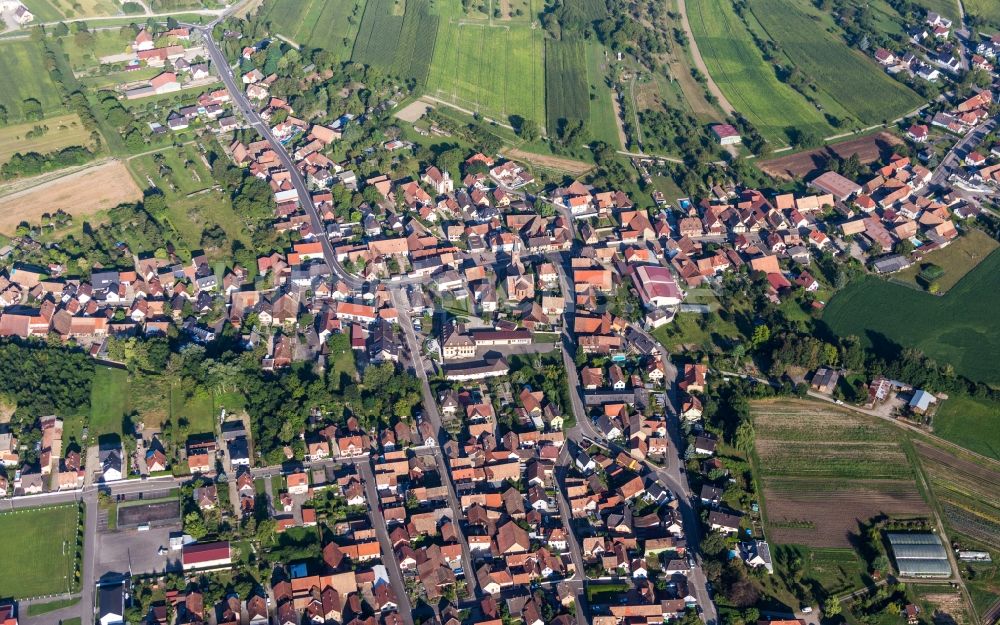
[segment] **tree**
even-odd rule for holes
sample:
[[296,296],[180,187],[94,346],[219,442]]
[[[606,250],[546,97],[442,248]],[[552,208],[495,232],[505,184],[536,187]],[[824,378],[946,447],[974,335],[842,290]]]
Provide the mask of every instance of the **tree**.
[[839,598],[834,595],[827,599],[823,606],[824,615],[828,618],[841,614],[842,610]]
[[750,345],[751,351],[755,350],[768,342],[771,336],[769,326],[762,324],[756,327],[751,338]]
[[752,422],[748,419],[742,421],[736,430],[735,439],[735,447],[744,454],[748,454],[752,451],[754,444],[755,434]]

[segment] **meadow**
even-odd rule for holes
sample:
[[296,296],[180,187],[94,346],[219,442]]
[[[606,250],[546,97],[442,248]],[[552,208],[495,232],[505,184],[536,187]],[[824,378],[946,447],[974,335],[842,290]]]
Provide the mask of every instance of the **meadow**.
[[268,0],[261,10],[265,20],[271,22],[273,31],[307,48],[322,48],[335,54],[338,60],[344,61],[350,58],[351,52],[365,8],[365,0]]
[[[14,153],[38,152],[44,154],[70,145],[87,146],[90,142],[90,132],[86,130],[76,113],[51,117],[35,122],[29,122],[0,127],[0,164],[7,162]],[[49,128],[40,136],[29,138],[25,135],[37,127],[45,127]]]
[[993,253],[960,281],[945,296],[936,296],[872,277],[858,280],[839,292],[826,307],[823,320],[833,332],[841,336],[856,335],[869,345],[885,350],[884,338],[900,346],[917,348],[939,362],[951,364],[957,373],[973,380],[994,384],[1000,383],[1000,371],[996,366],[994,355],[1000,352],[1000,336],[995,331],[995,312],[1000,302],[1000,254]]
[[[995,26],[1000,26],[1000,5],[994,0],[964,0],[965,10],[969,13],[977,16],[985,20]],[[922,0],[917,4],[922,4],[930,0]],[[951,16],[957,18],[953,9]],[[938,1],[943,2],[946,0],[939,0]]]
[[730,2],[723,0],[688,0],[687,9],[692,30],[710,73],[726,97],[758,130],[768,140],[778,145],[785,145],[788,140],[787,128],[809,129],[821,136],[832,134],[832,129],[821,114],[794,90],[778,80],[771,65],[765,62],[744,24],[737,17]]
[[933,423],[934,433],[940,437],[985,456],[1000,460],[1000,403],[991,400],[960,396],[954,396],[943,402],[934,416]]
[[89,426],[89,437],[94,438],[106,435],[123,435],[123,417],[131,411],[130,400],[132,391],[127,370],[108,367],[96,367],[92,384],[91,405],[91,414]]
[[[753,13],[770,38],[777,44],[792,63],[807,77],[813,80],[822,92],[866,125],[894,119],[924,103],[917,94],[889,76],[872,60],[847,46],[841,37],[826,30],[818,11],[807,12],[805,0],[762,0],[751,4]],[[828,105],[824,107],[837,116],[837,111]]]
[[545,83],[547,127],[551,133],[562,124],[577,121],[589,121],[590,113],[590,104],[587,73],[586,47],[582,39],[570,39],[554,40],[550,39],[545,41]]
[[74,564],[78,554],[76,540],[79,510],[76,504],[18,510],[0,514],[0,535],[7,537],[4,546],[5,556],[0,562],[0,597],[24,598],[63,593],[75,589]]
[[545,73],[543,31],[539,28],[532,29],[527,24],[501,23],[494,25],[483,23],[465,23],[442,16],[427,80],[426,93],[466,109],[478,112],[506,123],[510,115],[519,115],[545,126]]
[[605,58],[605,48],[596,42],[588,42],[586,46],[587,74],[590,92],[593,97],[590,101],[590,118],[588,128],[591,136],[595,139],[606,143],[617,149],[623,149],[620,143],[613,101],[613,93],[607,82],[607,62]]
[[940,288],[939,294],[945,293],[952,288],[968,273],[1000,246],[997,241],[979,229],[970,229],[967,233],[944,248],[931,252],[919,262],[904,270],[894,274],[893,279],[906,283],[920,289],[926,288],[925,284],[917,279],[925,264],[936,264],[944,270],[944,275],[936,281]]
[[23,4],[35,15],[35,21],[55,21],[63,19],[64,15],[60,11],[55,4],[56,0],[22,0]]
[[818,402],[792,398],[753,402],[751,409],[756,435],[754,468],[763,485],[767,536],[777,544],[796,544],[824,548],[850,548],[852,534],[856,534],[861,524],[880,514],[903,517],[923,516],[930,512],[916,485],[914,471],[901,442],[898,430],[874,418]]
[[58,89],[47,71],[40,69],[46,67],[41,46],[32,40],[14,40],[0,43],[0,76],[4,76],[4,89],[0,90],[0,104],[6,109],[9,123],[26,121],[25,108],[25,100],[30,99],[37,100],[41,105],[43,116],[51,116],[65,111]]
[[410,0],[406,4],[404,13],[400,15],[394,0],[370,0],[366,4],[351,56],[351,60],[377,67],[390,74],[422,84],[426,82],[437,35],[439,17],[430,13],[426,0]]

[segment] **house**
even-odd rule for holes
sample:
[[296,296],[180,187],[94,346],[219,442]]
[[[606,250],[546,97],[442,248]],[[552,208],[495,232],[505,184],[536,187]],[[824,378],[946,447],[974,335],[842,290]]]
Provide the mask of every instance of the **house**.
[[207,543],[191,543],[184,546],[182,552],[182,565],[184,571],[212,569],[227,567],[231,566],[231,550],[228,541]]
[[309,489],[308,473],[292,473],[286,476],[286,483],[289,494],[306,494]]
[[708,516],[708,522],[711,530],[719,531],[727,534],[739,532],[741,517],[736,514],[732,514],[721,511],[711,511]]
[[101,466],[102,474],[101,481],[107,483],[121,480],[123,477],[123,465],[121,447],[104,448],[99,451],[99,462]]
[[908,405],[911,410],[917,414],[925,414],[931,405],[937,401],[937,398],[929,392],[922,390],[916,390]]
[[907,136],[913,141],[917,143],[924,143],[927,141],[929,134],[929,128],[927,125],[919,124],[914,124],[909,127],[907,131]]
[[755,568],[763,566],[769,574],[773,574],[773,566],[769,546],[766,541],[758,540],[754,540],[749,542],[740,543],[740,554],[745,563],[750,567]]
[[875,53],[875,58],[882,66],[891,66],[896,64],[897,58],[891,51],[883,48],[878,48]]
[[98,597],[98,622],[101,625],[124,625],[125,595],[125,587],[124,582],[112,585],[104,585],[100,586]]
[[697,392],[702,393],[705,391],[707,371],[707,366],[702,364],[694,364],[688,363],[684,365],[683,378],[677,385],[680,389],[688,393],[692,393]]
[[720,146],[732,145],[741,143],[741,137],[739,132],[733,125],[727,124],[717,124],[710,127]]

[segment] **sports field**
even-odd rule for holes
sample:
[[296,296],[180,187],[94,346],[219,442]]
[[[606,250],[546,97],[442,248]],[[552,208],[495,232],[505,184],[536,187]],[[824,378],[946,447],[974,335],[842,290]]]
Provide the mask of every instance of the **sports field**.
[[727,0],[688,0],[687,5],[688,17],[701,53],[712,76],[726,97],[758,130],[764,137],[778,145],[785,145],[788,141],[787,128],[809,129],[820,136],[834,134],[822,114],[790,87],[782,83],[776,78],[773,68],[765,61],[746,28],[733,11],[732,3]]
[[0,561],[0,597],[24,598],[63,593],[74,590],[77,584],[74,573],[74,565],[77,555],[76,537],[79,509],[75,504],[58,506],[26,509],[0,513],[0,536],[4,536],[4,556]]
[[894,119],[921,105],[923,101],[917,94],[889,76],[872,60],[847,46],[839,34],[829,33],[817,10],[805,0],[757,0],[750,5],[754,15],[766,31],[767,35],[778,45],[787,57],[805,76],[809,77],[828,98],[825,108],[839,117],[839,112],[829,102],[835,102],[866,125]]
[[50,116],[64,111],[59,92],[49,73],[43,70],[45,63],[41,47],[38,43],[30,40],[14,40],[0,43],[0,74],[3,78],[4,89],[0,89],[0,104],[6,109],[9,123],[25,121],[25,101],[29,99],[37,100],[41,105],[43,116]]
[[996,331],[996,312],[1000,303],[1000,254],[994,252],[967,275],[944,296],[936,296],[872,277],[857,281],[840,292],[831,300],[822,317],[832,331],[842,336],[855,335],[871,346],[883,337],[901,346],[917,348],[941,363],[951,363],[956,372],[973,380],[996,384],[1000,383],[1000,369],[996,364],[996,354],[1000,353],[1000,335]]
[[[7,162],[14,153],[38,152],[43,154],[72,145],[85,146],[89,144],[90,132],[85,129],[76,114],[54,116],[38,121],[0,127],[0,164]],[[44,127],[48,129],[39,136],[28,138],[26,135],[37,127]]]
[[365,7],[365,0],[267,0],[261,10],[265,20],[270,21],[273,31],[307,48],[322,48],[335,54],[340,61],[349,59]]
[[543,31],[539,28],[532,29],[527,24],[509,23],[472,23],[441,17],[426,88],[428,94],[469,110],[506,122],[511,115],[519,115],[545,126],[545,73]]

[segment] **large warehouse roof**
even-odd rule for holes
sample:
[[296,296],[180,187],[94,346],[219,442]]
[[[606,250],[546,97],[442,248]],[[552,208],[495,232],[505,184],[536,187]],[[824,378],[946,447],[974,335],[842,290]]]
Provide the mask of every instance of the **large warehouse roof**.
[[926,577],[924,576],[945,577],[950,576],[952,572],[946,549],[937,535],[929,533],[889,533],[888,537],[901,576]]

